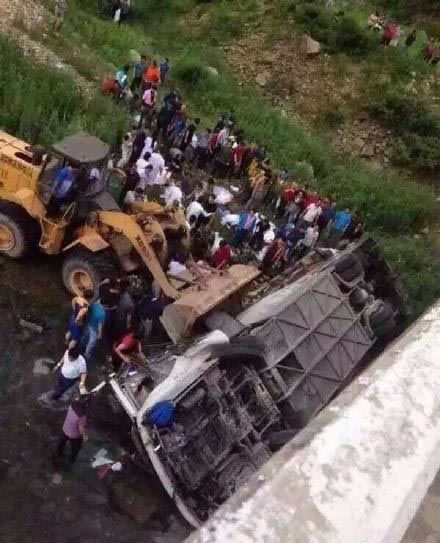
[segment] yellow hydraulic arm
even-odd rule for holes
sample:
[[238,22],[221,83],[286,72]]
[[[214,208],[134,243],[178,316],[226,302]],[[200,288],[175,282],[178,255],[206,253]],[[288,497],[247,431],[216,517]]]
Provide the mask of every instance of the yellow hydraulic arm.
[[131,243],[138,253],[154,278],[157,282],[164,293],[168,297],[177,300],[180,296],[179,292],[170,284],[161,264],[158,259],[154,250],[150,244],[150,240],[134,218],[124,213],[117,211],[100,211],[98,214],[98,219],[100,223],[107,225],[115,229],[115,231],[122,233]]

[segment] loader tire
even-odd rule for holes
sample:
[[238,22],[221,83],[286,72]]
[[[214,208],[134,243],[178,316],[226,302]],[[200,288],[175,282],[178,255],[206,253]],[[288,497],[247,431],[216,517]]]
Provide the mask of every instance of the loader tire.
[[117,276],[117,269],[112,259],[112,254],[108,251],[103,251],[93,252],[83,248],[74,248],[66,254],[62,267],[62,279],[65,287],[71,294],[80,295],[87,290],[92,290],[96,298],[99,294],[99,286],[103,279],[108,277],[113,278]]
[[10,258],[16,259],[25,257],[37,250],[41,234],[40,228],[36,220],[29,215],[26,210],[16,203],[4,200],[0,200],[0,254]]

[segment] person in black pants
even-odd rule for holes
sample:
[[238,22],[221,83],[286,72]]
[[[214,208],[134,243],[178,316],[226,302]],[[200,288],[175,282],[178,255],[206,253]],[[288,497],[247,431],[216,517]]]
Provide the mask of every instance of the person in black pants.
[[82,446],[85,434],[85,427],[87,420],[87,415],[89,404],[91,398],[89,394],[85,394],[78,399],[72,402],[68,409],[60,436],[56,452],[56,457],[63,459],[67,443],[70,443],[70,449],[67,456],[68,463],[74,463]]

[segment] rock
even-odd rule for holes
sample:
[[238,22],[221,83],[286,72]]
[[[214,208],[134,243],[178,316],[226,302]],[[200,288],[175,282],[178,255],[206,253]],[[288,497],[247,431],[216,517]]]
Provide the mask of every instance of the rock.
[[43,376],[48,375],[53,367],[54,367],[55,363],[52,359],[48,358],[40,358],[35,361],[33,370],[33,374],[35,375],[39,375]]
[[364,140],[360,137],[353,139],[353,144],[356,148],[361,149],[363,148],[364,144]]
[[417,240],[420,239],[420,235],[418,234],[414,234],[413,238]]
[[215,67],[211,66],[207,66],[206,69],[207,72],[211,75],[215,77],[217,77],[219,74],[218,70]]
[[286,118],[288,117],[287,113],[283,108],[280,113],[281,117]]
[[364,146],[361,152],[361,156],[364,158],[369,158],[373,157],[375,153],[375,149],[374,144],[368,144]]
[[319,54],[321,49],[321,46],[319,42],[313,39],[309,36],[307,35],[303,35],[302,40],[302,46],[303,50],[307,56],[315,56]]
[[264,87],[266,86],[268,82],[268,78],[267,77],[264,73],[261,73],[256,76],[255,81],[259,86]]
[[103,494],[96,492],[90,492],[83,495],[83,499],[86,504],[90,506],[97,506],[106,505],[108,502],[108,497],[104,494]]
[[52,484],[57,485],[61,484],[61,483],[63,479],[62,475],[58,473],[54,473],[51,478],[51,480]]
[[426,227],[422,229],[420,233],[426,235],[428,235],[430,232],[430,228],[428,227]]

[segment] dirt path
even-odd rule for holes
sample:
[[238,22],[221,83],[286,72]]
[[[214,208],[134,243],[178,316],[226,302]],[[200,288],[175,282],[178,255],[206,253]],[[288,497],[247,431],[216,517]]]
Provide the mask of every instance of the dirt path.
[[10,37],[15,40],[22,49],[24,53],[33,57],[40,63],[63,70],[72,76],[80,90],[86,94],[90,94],[94,87],[88,80],[83,77],[71,66],[67,64],[56,54],[42,43],[33,39],[27,34],[25,30],[34,26],[39,26],[52,16],[40,3],[34,0],[27,0],[23,2],[20,0],[0,0],[0,32],[5,35]]

